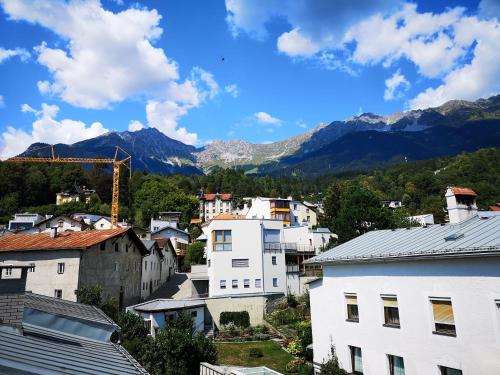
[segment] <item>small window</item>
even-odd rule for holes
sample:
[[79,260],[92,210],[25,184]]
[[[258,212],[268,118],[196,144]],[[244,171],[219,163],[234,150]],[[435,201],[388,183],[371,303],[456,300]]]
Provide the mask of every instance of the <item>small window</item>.
[[216,230],[212,232],[213,246],[213,250],[216,251],[231,251],[232,249],[232,237],[231,230]]
[[402,357],[400,357],[392,355],[388,355],[388,356],[390,375],[405,375],[404,361]]
[[54,293],[54,297],[60,299],[62,299],[62,290],[60,289],[55,289]]
[[238,281],[237,279],[233,279],[232,282],[232,288],[234,289],[238,288]]
[[147,330],[149,335],[151,332],[151,320],[144,320],[144,326]]
[[117,243],[115,243],[114,248],[115,252],[119,252],[119,244]]
[[359,322],[359,313],[358,308],[357,295],[355,294],[345,294],[345,297],[347,309],[347,320],[350,321],[355,322]]
[[197,311],[191,311],[191,316],[192,318],[196,318],[197,316]]
[[50,222],[49,222],[45,224],[45,228],[47,229],[50,228]]
[[276,278],[274,278],[272,279],[273,287],[278,287],[278,279]]
[[385,326],[394,327],[400,327],[399,313],[397,297],[388,296],[386,297],[382,297],[382,299],[384,310],[384,318]]
[[144,269],[147,270],[147,261],[145,261],[144,265]]
[[352,374],[358,375],[362,375],[363,373],[362,358],[362,353],[361,348],[352,346],[350,346],[351,362]]
[[30,268],[27,270],[30,272],[35,272],[35,263],[30,263],[29,266]]
[[58,223],[58,228],[63,228],[63,222],[64,224],[63,220],[59,220]]
[[272,256],[272,265],[277,265],[276,256]]
[[114,264],[114,271],[117,272],[118,272],[118,264],[116,261]]
[[249,266],[249,259],[232,259],[232,267],[235,268],[248,268]]
[[6,268],[5,271],[5,275],[8,276],[12,276],[12,268]]
[[261,279],[255,279],[255,287],[257,288],[261,288]]
[[226,289],[226,280],[220,280],[220,289]]
[[129,245],[127,244],[126,243],[125,248],[126,252],[130,251],[129,250]]
[[244,279],[244,288],[249,288],[250,286],[250,280],[248,279]]
[[59,274],[63,274],[65,270],[65,263],[58,263],[57,269],[57,273]]
[[440,372],[441,375],[462,375],[462,371],[458,369],[451,368],[443,366],[439,366]]
[[451,300],[447,299],[431,299],[432,309],[433,309],[434,321],[435,329],[433,333],[437,334],[441,334],[453,336],[456,336],[456,330],[455,325],[452,305]]
[[104,242],[102,242],[99,244],[100,248],[100,250],[105,250],[106,244],[106,242],[102,241]]

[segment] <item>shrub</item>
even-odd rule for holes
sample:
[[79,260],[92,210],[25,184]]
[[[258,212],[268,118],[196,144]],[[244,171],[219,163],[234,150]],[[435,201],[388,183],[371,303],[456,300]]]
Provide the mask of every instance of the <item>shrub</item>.
[[260,358],[264,356],[263,351],[259,348],[250,348],[248,352],[248,356],[252,358]]
[[291,342],[290,342],[286,348],[285,350],[289,353],[294,356],[297,356],[303,353],[303,348],[300,342],[295,340]]
[[247,311],[241,311],[237,312],[221,312],[220,317],[220,324],[222,325],[226,325],[231,322],[235,324],[236,326],[245,328],[250,326],[250,320],[249,315]]
[[298,304],[298,302],[294,294],[290,293],[288,293],[287,296],[287,303],[288,307],[290,307],[295,308]]
[[311,322],[309,321],[302,321],[297,324],[297,326],[298,336],[302,346],[305,348],[306,347],[310,344],[312,343],[312,333]]
[[332,344],[330,350],[327,361],[323,361],[320,368],[320,373],[323,375],[348,375],[348,374],[345,370],[341,369],[339,363],[335,348]]
[[298,359],[294,359],[287,363],[286,367],[286,371],[290,373],[296,373],[298,372],[300,367],[305,364],[305,361],[303,359],[299,358]]

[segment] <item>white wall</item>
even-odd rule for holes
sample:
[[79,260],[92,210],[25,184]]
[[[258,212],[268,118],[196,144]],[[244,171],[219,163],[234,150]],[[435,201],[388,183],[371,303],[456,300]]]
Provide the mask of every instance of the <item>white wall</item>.
[[101,218],[95,222],[94,225],[95,229],[99,230],[110,229],[112,228],[111,221],[105,218]]
[[[362,348],[363,371],[365,375],[389,374],[387,354],[404,357],[405,375],[439,375],[438,365],[461,369],[464,375],[497,374],[500,368],[500,313],[494,301],[500,299],[500,257],[481,259],[473,258],[465,260],[456,259],[346,265],[324,267],[323,280],[310,284],[314,352],[314,361],[319,364],[328,354],[331,342],[335,345],[341,365],[347,370],[351,371],[348,344]],[[457,336],[451,337],[433,334],[433,316],[429,297],[451,297]],[[380,294],[397,294],[401,329],[383,327],[383,311]],[[357,293],[359,312],[359,323],[346,322],[346,310],[344,293]]]
[[[26,290],[35,293],[48,296],[53,297],[56,289],[62,289],[62,298],[71,301],[76,301],[76,296],[74,292],[78,287],[80,259],[80,250],[51,250],[47,251],[39,250],[34,251],[0,252],[0,265],[26,265],[35,264],[35,272],[28,271],[26,286]],[[58,274],[58,263],[64,263],[64,273]],[[17,271],[13,270],[13,275]]]
[[[56,217],[42,224],[38,224],[40,232],[45,233],[50,232],[50,228],[55,227],[57,228],[57,232],[59,233],[67,231],[82,231],[82,224],[74,222],[75,221],[65,217]],[[62,221],[62,225],[63,226],[59,227],[59,222]]]
[[[213,220],[207,228],[207,257],[209,281],[209,296],[216,296],[249,293],[274,292],[286,292],[286,285],[285,256],[283,251],[270,253],[263,251],[263,228],[282,230],[282,222],[271,220]],[[212,234],[213,230],[232,230],[232,251],[213,251]],[[232,259],[249,259],[249,267],[243,268],[232,268]],[[232,289],[232,279],[238,280],[238,288]],[[244,279],[250,279],[250,288],[244,288]],[[220,280],[226,280],[226,289],[220,289]],[[273,287],[272,278],[278,278],[278,287]],[[261,279],[261,287],[257,288],[255,284],[255,279]],[[272,256],[276,256],[276,265],[272,265]]]
[[141,299],[147,298],[149,296],[156,290],[158,289],[161,284],[161,260],[158,253],[158,250],[153,247],[150,254],[142,258],[141,288]]
[[249,209],[246,215],[246,217],[250,219],[254,218],[261,219],[269,219],[271,218],[270,209],[270,201],[268,200],[264,200],[258,197],[252,199],[251,207]]
[[290,207],[292,215],[292,219],[291,225],[306,225],[310,227],[317,225],[317,215],[315,211],[308,207],[300,201],[290,201]]

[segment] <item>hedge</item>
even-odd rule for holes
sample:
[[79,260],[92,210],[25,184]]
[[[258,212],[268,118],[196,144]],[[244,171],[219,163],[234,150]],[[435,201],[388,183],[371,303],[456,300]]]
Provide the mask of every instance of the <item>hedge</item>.
[[249,313],[246,311],[240,311],[236,312],[221,312],[220,317],[220,324],[222,325],[226,325],[231,322],[235,324],[236,326],[245,328],[250,326],[250,322]]

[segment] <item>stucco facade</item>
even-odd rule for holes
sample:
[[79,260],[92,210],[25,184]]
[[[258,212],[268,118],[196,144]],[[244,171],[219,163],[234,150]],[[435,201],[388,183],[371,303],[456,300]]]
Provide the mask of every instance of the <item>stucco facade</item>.
[[[461,370],[464,375],[498,374],[500,364],[500,256],[464,259],[457,258],[411,261],[380,262],[348,264],[324,265],[323,280],[310,283],[311,308],[315,364],[321,363],[327,357],[332,343],[335,347],[342,367],[348,371],[352,371],[350,345],[361,349],[363,375],[390,374],[388,355],[404,358],[404,375],[441,375],[440,366]],[[430,300],[437,298],[447,298],[451,301],[456,337],[434,333],[435,320]],[[396,296],[400,324],[399,328],[384,326],[384,309],[381,297],[385,295]],[[359,322],[347,321],[346,293],[357,296]]]

